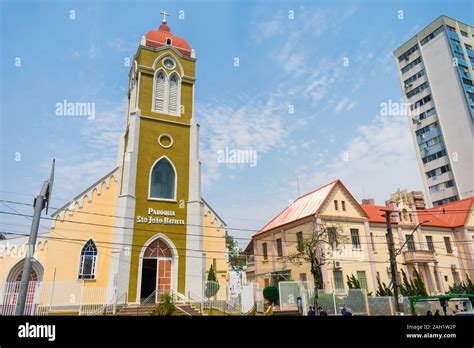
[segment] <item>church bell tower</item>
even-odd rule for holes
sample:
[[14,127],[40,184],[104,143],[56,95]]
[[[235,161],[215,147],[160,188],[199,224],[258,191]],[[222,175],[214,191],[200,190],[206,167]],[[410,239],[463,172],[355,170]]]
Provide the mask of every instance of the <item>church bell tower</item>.
[[134,59],[129,76],[128,106],[125,131],[121,140],[117,161],[121,172],[119,197],[117,203],[117,217],[126,215],[127,219],[115,219],[114,242],[132,245],[119,252],[120,256],[111,261],[116,271],[115,280],[119,293],[127,292],[128,302],[139,302],[154,294],[177,292],[189,296],[193,294],[201,296],[205,270],[203,258],[202,214],[203,204],[201,197],[198,127],[194,117],[195,52],[184,39],[172,33],[166,19],[167,13],[162,11],[164,18],[158,29],[151,30],[142,38]]

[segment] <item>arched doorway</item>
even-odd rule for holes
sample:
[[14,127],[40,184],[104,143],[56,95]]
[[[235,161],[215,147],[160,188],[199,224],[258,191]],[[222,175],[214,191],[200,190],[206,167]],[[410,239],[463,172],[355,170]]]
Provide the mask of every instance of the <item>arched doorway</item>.
[[139,293],[140,303],[149,298],[155,293],[155,302],[159,297],[159,295],[166,293],[171,293],[173,288],[173,276],[174,270],[175,252],[170,246],[171,241],[167,241],[162,237],[157,237],[148,243],[142,252],[141,261],[141,277]]
[[[14,315],[20,290],[20,285],[23,272],[24,260],[22,260],[14,265],[8,274],[5,285],[4,292],[2,310],[2,315]],[[39,290],[44,270],[41,264],[37,260],[33,260],[29,280],[25,309],[24,315],[34,315],[36,312],[36,308],[38,300]]]

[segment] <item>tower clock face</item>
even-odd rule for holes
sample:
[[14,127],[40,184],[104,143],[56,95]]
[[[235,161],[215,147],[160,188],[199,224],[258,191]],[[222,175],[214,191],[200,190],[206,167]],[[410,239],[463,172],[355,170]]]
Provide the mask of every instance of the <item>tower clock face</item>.
[[163,61],[163,66],[164,64],[165,68],[169,69],[173,69],[175,66],[175,62],[171,59],[168,58]]

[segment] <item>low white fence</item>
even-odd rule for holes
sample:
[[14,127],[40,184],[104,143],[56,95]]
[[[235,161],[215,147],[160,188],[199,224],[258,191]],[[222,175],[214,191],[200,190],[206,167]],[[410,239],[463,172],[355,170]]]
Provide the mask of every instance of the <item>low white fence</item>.
[[[93,287],[87,286],[84,281],[58,281],[54,282],[29,282],[29,286],[28,290],[24,315],[48,315],[54,312],[62,313],[69,312],[75,312],[79,315],[86,315],[109,314],[115,311],[115,307],[116,297],[113,289]],[[7,282],[0,293],[0,315],[8,316],[15,315],[16,306],[18,301],[20,282]]]

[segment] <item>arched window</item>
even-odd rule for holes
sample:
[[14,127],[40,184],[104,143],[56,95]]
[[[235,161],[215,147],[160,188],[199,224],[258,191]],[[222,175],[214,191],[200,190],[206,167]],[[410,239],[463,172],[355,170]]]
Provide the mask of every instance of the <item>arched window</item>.
[[154,111],[164,111],[165,107],[165,74],[163,71],[159,71],[156,75],[155,80],[155,91],[154,96],[155,100]]
[[157,162],[152,169],[150,176],[150,189],[149,197],[152,198],[172,200],[175,200],[176,192],[176,174],[173,166],[167,158],[163,157]]
[[168,105],[169,113],[173,114],[177,114],[178,113],[179,101],[179,78],[177,74],[173,73],[170,78],[169,83],[169,99]]
[[172,253],[170,249],[166,243],[160,239],[157,239],[151,243],[147,248],[144,253],[144,258],[170,258],[172,257]]
[[81,253],[79,273],[79,279],[95,279],[97,255],[97,248],[95,244],[92,239],[89,239],[82,248]]

